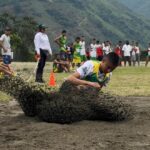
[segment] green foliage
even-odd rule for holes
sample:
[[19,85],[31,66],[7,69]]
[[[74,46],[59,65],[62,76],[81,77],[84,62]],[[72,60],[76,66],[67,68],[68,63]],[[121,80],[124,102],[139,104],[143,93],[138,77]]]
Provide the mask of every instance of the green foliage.
[[37,23],[36,22],[33,18],[27,17],[22,17],[24,18],[18,17],[13,16],[9,14],[4,14],[0,15],[0,31],[1,35],[3,33],[6,26],[10,26],[12,29],[11,42],[12,48],[14,52],[14,59],[17,61],[31,61],[33,56],[33,40]]
[[[4,10],[9,8],[9,12],[19,16],[20,19],[5,14],[0,16],[0,21],[2,20],[3,24],[0,22],[0,31],[7,23],[11,24],[15,21],[15,26],[14,24],[15,32],[21,37],[22,41],[22,46],[20,49],[26,52],[32,52],[33,46],[33,39],[35,26],[35,22],[32,18],[28,17],[23,18],[24,15],[33,17],[37,22],[46,24],[48,27],[48,32],[53,50],[53,52],[57,51],[56,45],[53,39],[65,28],[68,32],[68,42],[72,42],[76,36],[84,35],[87,41],[94,37],[98,39],[102,42],[105,40],[110,40],[116,44],[119,40],[135,40],[139,42],[141,47],[146,48],[150,38],[150,21],[138,15],[132,11],[122,4],[121,4],[119,0],[94,0],[94,2],[91,0],[82,1],[80,0],[50,0],[35,0],[29,1],[21,0],[5,0],[5,2],[0,2],[1,13],[6,11]],[[26,58],[18,57],[22,60],[28,59],[26,56]],[[126,4],[132,4],[129,2]]]

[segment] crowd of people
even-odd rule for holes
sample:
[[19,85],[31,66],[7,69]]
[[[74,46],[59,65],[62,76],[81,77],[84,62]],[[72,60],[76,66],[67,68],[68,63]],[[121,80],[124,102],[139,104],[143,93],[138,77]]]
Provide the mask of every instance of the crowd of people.
[[[67,33],[64,29],[64,31],[62,31],[61,35],[56,38],[55,41],[59,47],[59,54],[56,55],[54,62],[54,72],[63,72],[61,71],[69,72],[71,67],[72,68],[74,68],[76,66],[78,67],[83,64],[86,60],[93,60],[102,61],[103,57],[111,52],[115,52],[119,57],[120,58],[120,62],[119,65],[122,66],[126,66],[128,62],[129,67],[130,66],[134,66],[137,64],[139,67],[140,65],[140,60],[141,50],[138,42],[132,41],[131,43],[128,41],[125,42],[119,41],[114,47],[110,41],[105,41],[102,43],[94,38],[90,44],[86,44],[84,36],[78,37],[76,37],[74,42],[69,44],[67,44]],[[150,58],[150,43],[147,49],[147,54],[145,66],[147,66]],[[70,65],[70,67],[69,69],[68,65]]]

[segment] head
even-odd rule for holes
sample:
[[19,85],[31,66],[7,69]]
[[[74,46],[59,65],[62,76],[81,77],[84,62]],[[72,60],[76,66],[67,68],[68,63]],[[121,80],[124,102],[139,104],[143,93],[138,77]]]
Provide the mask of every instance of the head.
[[134,44],[137,46],[140,44],[137,42]]
[[101,68],[100,68],[103,73],[109,73],[113,71],[119,64],[119,57],[116,53],[112,52],[108,54],[103,58],[101,65]]
[[96,44],[100,44],[100,40],[99,42],[97,39]]
[[127,45],[129,45],[129,41],[127,39],[126,44]]
[[10,27],[6,27],[5,30],[5,34],[9,36],[11,33],[11,28]]
[[94,37],[92,41],[94,45],[95,43],[96,45],[96,39]]
[[135,44],[135,42],[133,40],[131,44],[133,47]]
[[79,38],[81,37],[76,37],[75,41],[78,43],[79,43],[81,39]]
[[43,32],[45,32],[47,27],[43,24],[40,24],[39,26],[38,24],[38,28],[39,32],[45,33]]
[[118,44],[120,46],[122,46],[122,41],[119,41]]
[[81,41],[84,41],[85,39],[85,37],[83,36],[81,36]]
[[64,30],[62,32],[62,36],[66,36],[67,32],[68,31]]

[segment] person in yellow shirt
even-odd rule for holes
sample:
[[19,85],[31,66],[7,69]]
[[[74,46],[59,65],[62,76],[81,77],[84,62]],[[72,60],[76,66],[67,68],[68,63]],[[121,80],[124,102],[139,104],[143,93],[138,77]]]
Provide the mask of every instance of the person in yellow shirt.
[[106,55],[105,55],[102,61],[103,62],[88,60],[90,61],[87,61],[81,66],[76,70],[76,72],[68,77],[67,80],[77,85],[81,85],[94,87],[100,89],[108,83],[112,74],[112,72],[119,64],[119,57],[116,53],[112,52]]

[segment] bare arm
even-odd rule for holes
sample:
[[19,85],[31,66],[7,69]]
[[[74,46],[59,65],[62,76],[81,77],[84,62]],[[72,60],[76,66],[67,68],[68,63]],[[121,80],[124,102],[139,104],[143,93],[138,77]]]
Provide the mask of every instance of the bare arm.
[[101,89],[101,87],[98,83],[94,82],[87,81],[83,80],[80,79],[80,74],[77,72],[73,73],[75,74],[70,75],[67,79],[69,81],[77,85],[81,85],[90,86],[100,89]]
[[3,48],[4,52],[7,52],[7,50],[3,45],[3,41],[0,41],[0,47]]
[[59,36],[55,38],[54,42],[55,42],[60,46],[61,45],[59,39],[62,37],[60,36]]

